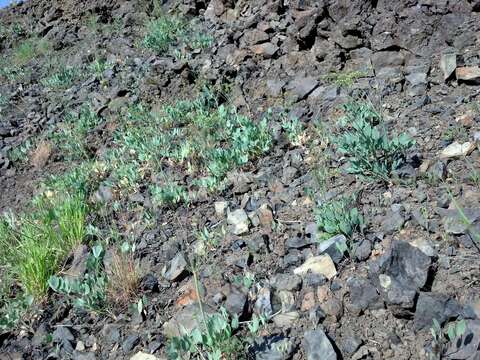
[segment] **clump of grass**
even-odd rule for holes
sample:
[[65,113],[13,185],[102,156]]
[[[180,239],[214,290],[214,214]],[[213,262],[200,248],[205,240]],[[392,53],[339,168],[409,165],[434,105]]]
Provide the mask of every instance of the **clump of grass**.
[[126,242],[122,244],[119,250],[114,249],[111,254],[111,265],[108,273],[107,294],[108,299],[117,307],[122,309],[131,304],[138,295],[138,290],[140,279],[140,273],[138,265],[134,259],[135,247]]
[[0,243],[3,249],[0,255],[0,266],[14,281],[18,282],[27,295],[31,295],[36,298],[40,298],[46,294],[48,278],[56,272],[62,260],[85,239],[86,231],[86,225],[87,207],[82,197],[75,195],[63,195],[61,199],[55,196],[44,195],[37,198],[34,203],[34,211],[28,214],[16,217],[11,214],[1,219],[0,224]]
[[344,105],[345,115],[340,122],[344,129],[344,133],[336,139],[338,150],[342,153],[346,155],[349,160],[349,165],[348,172],[368,178],[380,179],[386,181],[390,178],[391,172],[398,168],[405,160],[406,151],[412,147],[415,143],[407,134],[403,133],[399,136],[389,137],[386,132],[381,123],[381,117],[369,103],[353,102]]
[[167,51],[179,38],[185,34],[186,26],[185,22],[176,16],[172,15],[169,16],[163,15],[151,21],[147,25],[146,34],[142,43],[144,47],[152,50],[158,54],[161,54]]
[[123,309],[130,304],[137,296],[140,276],[138,267],[133,257],[134,249],[128,243],[124,243],[120,250],[114,249],[110,252],[109,266],[108,269],[103,267],[104,262],[105,252],[102,245],[97,245],[92,248],[92,252],[87,261],[86,272],[82,279],[72,279],[54,275],[50,277],[48,281],[50,288],[56,292],[65,295],[72,300],[76,307],[96,312],[101,312],[110,308]]
[[50,50],[50,46],[48,42],[42,39],[35,39],[31,38],[24,41],[17,46],[14,50],[12,58],[13,64],[17,66],[21,66],[25,65],[37,57],[47,54]]
[[100,124],[101,118],[95,113],[91,107],[87,106],[80,107],[79,114],[72,113],[68,114],[65,118],[49,136],[55,145],[61,152],[67,160],[85,160],[91,157],[87,146],[87,136],[94,128]]

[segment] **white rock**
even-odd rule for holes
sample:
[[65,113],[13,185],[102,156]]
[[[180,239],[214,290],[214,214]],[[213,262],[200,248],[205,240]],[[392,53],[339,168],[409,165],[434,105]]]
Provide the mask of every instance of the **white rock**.
[[130,360],[157,360],[159,359],[155,356],[151,354],[149,354],[142,352],[138,352],[138,353],[131,357]]
[[320,274],[324,276],[328,279],[333,278],[337,273],[334,263],[331,258],[328,254],[323,254],[323,255],[312,257],[306,260],[304,264],[294,270],[294,274],[302,276],[307,274],[309,272],[316,274]]
[[249,224],[250,222],[248,217],[246,213],[243,209],[237,209],[237,210],[230,212],[227,217],[227,222],[230,226],[230,228],[231,232],[235,235],[239,235],[244,234],[249,231]]
[[475,146],[473,143],[467,142],[461,144],[457,142],[453,142],[453,143],[449,145],[444,149],[442,151],[440,154],[440,158],[444,159],[451,158],[459,157],[468,155],[474,150]]
[[224,201],[218,201],[214,203],[215,212],[218,217],[224,217],[228,204],[228,202]]

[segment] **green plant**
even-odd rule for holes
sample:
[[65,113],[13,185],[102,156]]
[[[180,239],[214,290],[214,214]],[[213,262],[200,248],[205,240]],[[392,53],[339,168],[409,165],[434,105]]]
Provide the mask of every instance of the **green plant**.
[[89,158],[90,156],[87,146],[87,135],[101,122],[101,118],[95,113],[91,107],[87,106],[82,106],[80,109],[78,114],[71,113],[66,116],[63,122],[58,125],[50,134],[49,137],[58,148],[64,155],[65,159],[70,160],[84,160]]
[[13,148],[8,152],[8,157],[11,162],[15,164],[26,164],[29,158],[29,155],[34,146],[34,141],[31,139],[27,139],[21,144],[20,145]]
[[49,88],[56,89],[62,89],[70,87],[81,75],[81,71],[78,68],[62,65],[57,72],[50,76],[41,80],[42,85]]
[[349,160],[349,165],[348,172],[368,178],[387,180],[393,170],[397,169],[404,161],[406,151],[413,146],[415,142],[407,135],[404,133],[397,137],[389,138],[384,130],[381,126],[381,117],[373,108],[369,103],[354,103],[344,104],[345,115],[340,122],[346,129],[343,134],[336,139],[338,143],[338,150],[342,153],[346,155]]
[[173,183],[169,183],[162,187],[155,185],[150,187],[150,191],[152,195],[153,202],[158,205],[162,206],[165,205],[174,206],[180,203],[187,203],[189,199],[188,193],[186,189],[182,186]]
[[93,311],[99,311],[106,305],[106,296],[107,278],[102,268],[102,263],[104,252],[102,245],[97,245],[92,248],[92,252],[87,261],[87,271],[81,280],[75,279],[71,279],[64,277],[60,277],[53,275],[48,279],[48,284],[53,291],[72,297],[74,305],[80,308],[84,308]]
[[342,197],[337,199],[333,199],[319,204],[319,205],[315,210],[316,219],[319,230],[326,234],[326,236],[333,236],[341,234],[345,235],[347,238],[351,238],[354,233],[355,232],[364,230],[365,224],[363,217],[355,206],[355,200],[349,197]]
[[333,83],[339,86],[344,87],[350,87],[360,78],[365,77],[368,75],[364,72],[360,71],[352,71],[348,72],[344,72],[340,73],[333,72],[322,77],[328,82]]
[[53,196],[43,195],[35,199],[33,210],[30,214],[17,218],[12,214],[5,216],[0,222],[0,243],[3,250],[0,254],[0,266],[13,280],[18,282],[27,294],[39,298],[45,295],[48,287],[47,282],[50,276],[56,272],[61,262],[67,255],[83,241],[85,236],[87,208],[83,198],[77,195],[68,195],[63,194],[61,199]]
[[175,16],[171,16],[163,15],[156,19],[151,21],[147,25],[147,31],[143,41],[143,47],[150,49],[159,54],[166,52],[175,41],[185,33],[185,23],[179,18]]
[[466,330],[466,321],[462,320],[449,324],[445,332],[445,330],[436,319],[433,319],[433,325],[430,329],[432,336],[432,341],[433,359],[441,359],[445,354],[446,348],[448,344],[459,338],[463,336]]
[[[210,191],[214,191],[220,188],[226,174],[234,168],[242,166],[267,151],[271,145],[271,138],[266,118],[257,123],[246,117],[237,113],[233,107],[219,105],[211,93],[206,91],[194,101],[180,101],[170,106],[166,106],[156,112],[151,111],[141,104],[134,105],[124,114],[120,125],[115,132],[112,146],[106,153],[105,160],[109,170],[108,184],[122,193],[134,192],[152,174],[160,174],[161,181],[156,181],[154,185],[150,184],[152,196],[157,204],[171,206],[191,200],[195,193],[190,191],[191,187],[203,187]],[[172,180],[171,173],[178,174],[175,178],[184,180]]]
[[9,298],[4,296],[5,292],[1,292],[0,295],[0,334],[4,332],[8,331],[15,327],[33,303],[33,296],[24,296],[23,294],[15,298]]
[[167,346],[167,355],[169,359],[173,360],[189,358],[215,360],[241,358],[245,345],[253,340],[249,337],[239,338],[235,333],[240,329],[240,325],[246,324],[249,331],[250,335],[255,336],[261,328],[267,323],[268,318],[264,316],[253,316],[251,321],[241,323],[237,315],[230,317],[224,308],[221,308],[219,312],[210,315],[205,314],[200,296],[198,276],[197,271],[193,269],[194,282],[197,295],[200,314],[200,325],[190,332],[181,329],[182,334],[178,337],[172,337]]
[[195,33],[189,40],[188,42],[193,49],[205,49],[211,46],[214,40],[214,38],[210,35],[205,34],[201,33]]
[[247,272],[243,275],[238,275],[233,278],[233,282],[239,286],[246,287],[244,288],[249,289],[254,285],[255,281],[255,276],[253,273]]
[[17,66],[22,66],[39,56],[47,54],[50,49],[50,46],[48,42],[44,40],[31,38],[26,40],[19,44],[19,46],[14,49],[13,58],[13,64]]
[[99,78],[103,77],[103,73],[108,69],[111,68],[111,64],[104,59],[96,59],[91,63],[89,64],[88,69],[89,72],[95,75]]
[[301,145],[302,141],[301,136],[302,138],[303,130],[303,126],[299,121],[297,118],[287,119],[289,118],[284,118],[282,122],[282,127],[285,132],[290,143],[295,146]]

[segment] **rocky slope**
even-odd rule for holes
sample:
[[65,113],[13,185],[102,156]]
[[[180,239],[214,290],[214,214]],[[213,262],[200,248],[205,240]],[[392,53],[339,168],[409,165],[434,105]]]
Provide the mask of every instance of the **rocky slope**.
[[[13,328],[0,335],[0,359],[165,359],[168,340],[181,326],[192,330],[198,317],[195,272],[202,286],[202,301],[212,312],[222,307],[248,322],[254,313],[268,315],[268,320],[252,341],[235,354],[221,358],[284,359],[478,359],[480,355],[480,274],[478,241],[480,232],[480,132],[480,2],[473,0],[375,0],[163,1],[162,12],[188,20],[193,33],[209,35],[211,42],[198,48],[179,38],[161,55],[139,45],[145,35],[145,25],[160,9],[149,1],[56,1],[30,0],[0,12],[2,64],[0,75],[0,210],[28,211],[30,201],[50,175],[60,175],[80,165],[45,133],[65,122],[66,114],[90,103],[101,122],[86,134],[87,159],[99,159],[112,142],[117,117],[130,106],[140,102],[153,107],[195,97],[204,84],[220,93],[224,101],[258,123],[270,109],[271,147],[261,156],[227,173],[223,190],[197,194],[191,202],[174,206],[154,206],[145,183],[124,197],[102,185],[90,191],[89,202],[105,206],[91,217],[99,229],[114,226],[136,245],[135,256],[143,272],[137,296],[143,306],[140,312],[127,308],[107,314],[76,310],[65,296],[52,293]],[[348,159],[337,147],[338,120],[344,115],[341,105],[353,101],[370,102],[381,115],[390,134],[406,133],[416,142],[388,179],[366,179],[347,173]],[[366,225],[353,235],[323,236],[315,219],[321,204],[340,196],[353,196]],[[58,63],[85,69],[99,57],[112,65],[96,74],[81,75],[63,87],[52,88],[47,81]],[[434,320],[444,329],[463,320],[467,328],[450,340],[446,334],[436,341],[431,332]],[[33,57],[19,57],[17,45],[30,38],[40,47]],[[187,174],[172,168],[169,173],[191,193],[195,187]],[[86,247],[65,263],[67,268],[86,261]],[[192,253],[202,254],[198,272],[187,264]],[[301,131],[292,139],[288,119],[298,119]],[[201,232],[212,242],[199,250]],[[356,244],[348,251],[338,245],[346,241]],[[247,329],[241,327],[236,336],[249,337]],[[48,51],[40,50],[41,41],[48,43]]]

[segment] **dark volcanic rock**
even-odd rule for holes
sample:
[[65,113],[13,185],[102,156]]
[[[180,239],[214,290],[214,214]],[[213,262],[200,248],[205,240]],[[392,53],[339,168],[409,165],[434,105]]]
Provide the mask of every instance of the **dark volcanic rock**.
[[396,241],[391,247],[381,258],[371,263],[369,274],[375,285],[380,292],[387,304],[392,306],[397,309],[413,309],[415,298],[418,291],[424,287],[427,281],[432,260],[419,249],[403,241]]
[[316,360],[320,359],[325,360],[336,360],[337,356],[335,351],[330,341],[326,335],[322,330],[318,329],[317,330],[307,331],[304,335],[303,344],[307,360]]
[[448,296],[443,294],[427,293],[421,292],[418,298],[416,308],[414,319],[414,324],[416,331],[432,327],[433,319],[436,319],[441,325],[447,320],[459,316],[462,312],[462,307],[453,299]]

